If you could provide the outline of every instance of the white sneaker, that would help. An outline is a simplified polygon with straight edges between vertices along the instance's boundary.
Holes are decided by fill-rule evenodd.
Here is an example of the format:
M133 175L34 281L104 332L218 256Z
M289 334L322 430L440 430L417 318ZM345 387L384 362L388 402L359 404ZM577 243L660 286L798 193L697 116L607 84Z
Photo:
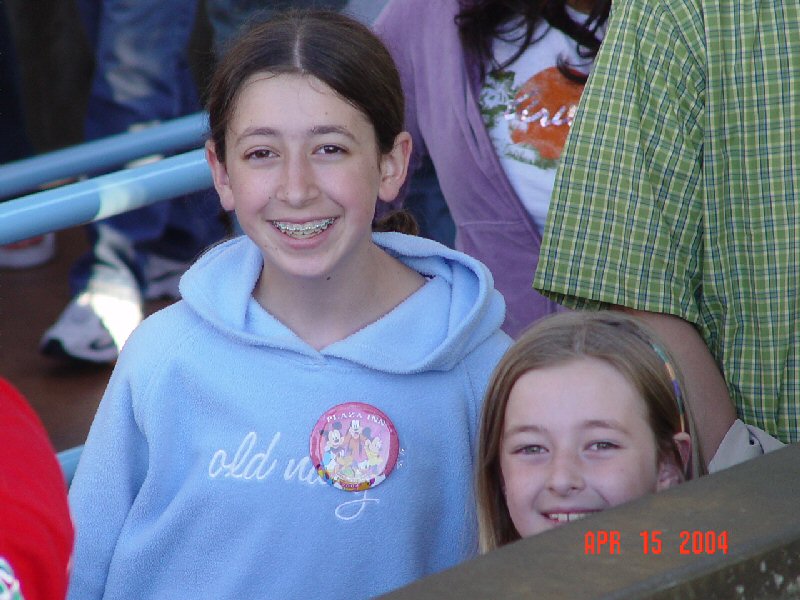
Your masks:
M123 345L134 329L142 320L143 316L141 304L133 299L126 299L106 293L90 292L83 292L71 301L54 325L46 331L40 343L40 351L47 356L64 357L97 363L111 363L116 360Z
M149 254L144 270L146 285L143 297L147 300L153 300L167 298L175 300L180 299L179 282L182 275L189 267L191 263L184 262L166 258L155 254Z
M17 269L29 268L46 263L55 256L55 234L51 232L39 236L0 246L0 268Z

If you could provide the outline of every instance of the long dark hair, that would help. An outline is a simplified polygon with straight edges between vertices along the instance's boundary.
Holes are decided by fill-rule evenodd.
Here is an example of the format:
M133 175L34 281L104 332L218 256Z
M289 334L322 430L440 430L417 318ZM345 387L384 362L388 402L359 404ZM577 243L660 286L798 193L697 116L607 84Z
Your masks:
M247 30L231 43L212 76L207 100L211 137L221 161L225 161L225 133L241 88L252 74L264 72L275 74L305 74L319 79L366 116L374 128L381 153L390 152L396 135L403 131L404 117L404 99L399 75L389 52L378 38L365 26L353 19L333 11L317 10L289 10L266 20L252 22Z
M519 58L529 46L537 41L533 35L536 26L542 19L577 42L579 56L592 59L597 55L602 40L597 34L609 17L611 0L594 0L589 17L584 24L576 23L567 10L565 0L461 0L461 10L455 19L465 51L474 53L480 63L482 79L489 71L506 68ZM518 50L507 60L500 64L494 59L492 47L495 37L518 43ZM585 82L587 76L576 71L564 59L558 58L558 68L569 80ZM524 32L521 37L510 37L516 28L518 18L524 22Z
M297 74L313 76L327 85L342 98L364 114L374 128L380 153L385 154L392 150L396 136L404 129L404 99L400 77L389 51L368 27L353 19L334 11L318 10L289 10L262 21L254 20L245 31L232 41L212 76L207 100L210 128L210 137L219 160L224 163L226 158L226 132L243 85L254 73ZM376 225L376 229L414 234L418 231L410 213L390 216Z

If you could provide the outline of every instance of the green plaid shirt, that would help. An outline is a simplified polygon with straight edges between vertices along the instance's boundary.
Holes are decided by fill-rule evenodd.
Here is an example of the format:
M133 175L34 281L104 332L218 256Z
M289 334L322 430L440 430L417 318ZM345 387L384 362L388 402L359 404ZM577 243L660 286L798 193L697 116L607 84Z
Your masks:
M798 328L800 224L800 0L614 0L611 23L562 158L549 214L534 287L553 299L573 307L597 308L610 303L650 311L677 315L695 324L722 368L741 418L790 443L800 440L800 332Z

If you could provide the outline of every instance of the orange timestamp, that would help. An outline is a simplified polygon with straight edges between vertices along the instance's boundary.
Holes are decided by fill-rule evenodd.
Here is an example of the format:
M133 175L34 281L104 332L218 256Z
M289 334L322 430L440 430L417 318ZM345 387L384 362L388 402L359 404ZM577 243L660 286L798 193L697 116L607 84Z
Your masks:
M722 554L728 554L729 542L729 535L727 530L720 531L710 530L681 530L679 534L679 543L674 550L683 555ZM584 536L584 554L622 554L622 540L621 533L617 530L599 530L586 532ZM664 544L661 530L646 530L639 533L641 540L641 549L643 554L661 555L664 550Z

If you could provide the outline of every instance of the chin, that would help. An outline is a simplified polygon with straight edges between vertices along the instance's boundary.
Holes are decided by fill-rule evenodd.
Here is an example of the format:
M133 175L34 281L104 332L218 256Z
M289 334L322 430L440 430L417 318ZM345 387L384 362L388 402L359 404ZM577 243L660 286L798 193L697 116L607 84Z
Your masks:
M522 538L524 538L539 534L552 529L553 529L559 525L550 521L549 519L540 518L533 522L526 523L521 527L517 527L518 532Z

